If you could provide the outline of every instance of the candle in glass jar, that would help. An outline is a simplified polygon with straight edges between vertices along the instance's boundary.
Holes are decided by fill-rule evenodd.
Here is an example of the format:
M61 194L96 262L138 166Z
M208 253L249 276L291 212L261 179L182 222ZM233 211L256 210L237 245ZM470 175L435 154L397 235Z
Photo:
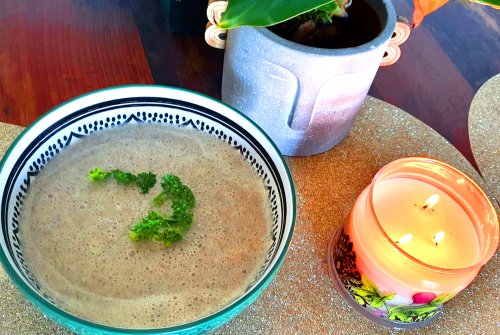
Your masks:
M443 304L467 286L475 277L481 268L495 253L498 243L499 230L496 212L485 194L470 178L447 164L427 158L407 158L390 163L380 170L371 183L358 197L347 222L332 239L329 248L329 258L330 272L339 292L357 309L368 317L385 325L403 328L411 328L427 324L441 309Z

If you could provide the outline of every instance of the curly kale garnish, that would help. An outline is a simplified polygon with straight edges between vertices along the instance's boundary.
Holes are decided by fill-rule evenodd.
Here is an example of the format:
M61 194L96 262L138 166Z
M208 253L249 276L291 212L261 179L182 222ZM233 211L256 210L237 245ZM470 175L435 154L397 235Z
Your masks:
M182 235L184 230L179 227L176 227L170 224L169 218L156 211L150 211L147 216L141 219L129 232L129 236L131 240L136 241L147 239L151 239L162 242L165 246L169 246L176 242L178 242L182 239Z
M148 193L151 188L155 185L156 181L156 175L150 172L140 173L137 176L131 173L122 171L118 169L115 169L108 172L104 171L99 168L95 168L89 172L89 177L90 181L95 182L100 182L105 181L111 178L115 179L119 184L127 185L133 183L140 189L143 194Z
M151 239L162 242L166 247L182 240L183 233L190 228L193 220L193 209L195 205L195 198L190 188L182 183L179 177L169 174L163 176L161 185L162 190L158 195L153 198L153 205L160 206L171 200L172 215L168 216L154 210L151 211L135 225L129 232L129 236L131 240L136 241ZM90 181L95 182L102 182L112 178L116 180L119 184L127 185L134 182L145 195L156 184L156 175L152 173L140 173L136 175L116 169L106 172L99 168L94 168L89 174Z
M107 180L110 176L110 172L106 172L99 168L95 168L89 172L89 177L90 181L94 182L98 182Z
M118 169L115 169L110 172L111 177L112 177L120 184L128 185L129 184L134 182L137 180L137 176L131 173L122 171Z
M158 206L162 205L168 200L172 200L172 209L175 211L176 204L185 202L187 207L194 207L195 201L194 196L190 188L183 184L178 176L167 174L162 177L162 181L161 186L163 191L153 199L153 203Z
M143 194L144 194L148 193L151 188L156 184L156 175L152 173L148 172L143 172L145 173L140 173L137 175L137 179L135 181L136 185L140 188Z
M162 189L161 193L153 198L153 202L157 207L162 205L170 199L171 203L172 215L168 217L156 211L152 211L129 231L130 238L135 241L146 239L152 239L162 242L164 245L169 246L176 242L180 241L184 232L190 228L193 220L193 209L195 205L195 198L190 188L182 183L179 177L169 174L163 176L161 185Z

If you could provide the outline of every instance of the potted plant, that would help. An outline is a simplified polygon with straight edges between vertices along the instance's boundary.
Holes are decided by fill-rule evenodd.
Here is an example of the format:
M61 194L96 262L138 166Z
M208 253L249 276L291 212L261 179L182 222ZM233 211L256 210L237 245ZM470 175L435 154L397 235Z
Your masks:
M362 106L395 27L396 14L391 0L288 0L229 0L227 8L220 21L219 27L228 30L225 54L221 96L223 101L243 112L263 128L271 137L284 155L310 155L324 152L339 143L349 132L354 124L356 115ZM415 6L423 16L436 9L448 0L415 0L420 6ZM497 4L499 0L488 1Z
M229 0L227 9L220 23L221 28L229 28L225 52L221 95L222 100L247 115L267 132L284 155L301 156L321 153L331 148L342 140L353 127L356 115L362 106L394 29L397 16L390 0L354 0L346 10L345 1L315 0L306 1L302 0ZM347 14L349 21L356 15L352 11L361 5L361 10L371 10L369 21L375 21L374 26L367 26L356 18L353 23L347 23L346 33L365 30L371 37L355 44L344 44L337 47L306 45L304 41L315 35L317 31L326 30L338 21L331 16ZM329 32L322 31L319 43L327 44ZM295 32L286 36L287 25L298 26ZM276 22L286 22L269 28L261 26L271 26ZM300 41L292 41L290 35L295 35Z

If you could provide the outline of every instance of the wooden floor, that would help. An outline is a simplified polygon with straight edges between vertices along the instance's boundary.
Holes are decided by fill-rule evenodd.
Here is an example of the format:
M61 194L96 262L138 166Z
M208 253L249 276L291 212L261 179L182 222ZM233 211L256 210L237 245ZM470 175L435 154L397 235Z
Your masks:
M152 83L180 86L220 98L223 51L210 48L204 42L203 33L206 21L204 16L207 0L160 1L152 0L101 1L97 0L0 0L0 121L26 126L40 115L62 102L83 93L108 86L135 83ZM370 94L395 105L415 116L438 131L453 144L473 163L467 129L468 112L473 95L487 79L500 72L500 12L484 6L464 4L453 0L440 10L428 17L420 27L412 32L410 38L402 47L402 56L397 64L380 69L372 86ZM412 3L408 0L394 0L398 14L410 17ZM191 11L185 11L186 4L191 5Z

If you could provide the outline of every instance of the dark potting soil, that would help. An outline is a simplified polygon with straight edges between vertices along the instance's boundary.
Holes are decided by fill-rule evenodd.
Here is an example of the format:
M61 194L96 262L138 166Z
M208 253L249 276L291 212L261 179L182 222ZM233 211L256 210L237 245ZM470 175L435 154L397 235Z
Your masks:
M274 33L286 39L308 46L324 48L345 48L359 46L372 40L381 33L381 23L374 9L364 0L352 0L352 4L347 10L348 15L346 18L334 17L332 24L325 24L309 22L305 23L300 22L295 18L273 26L267 27Z

